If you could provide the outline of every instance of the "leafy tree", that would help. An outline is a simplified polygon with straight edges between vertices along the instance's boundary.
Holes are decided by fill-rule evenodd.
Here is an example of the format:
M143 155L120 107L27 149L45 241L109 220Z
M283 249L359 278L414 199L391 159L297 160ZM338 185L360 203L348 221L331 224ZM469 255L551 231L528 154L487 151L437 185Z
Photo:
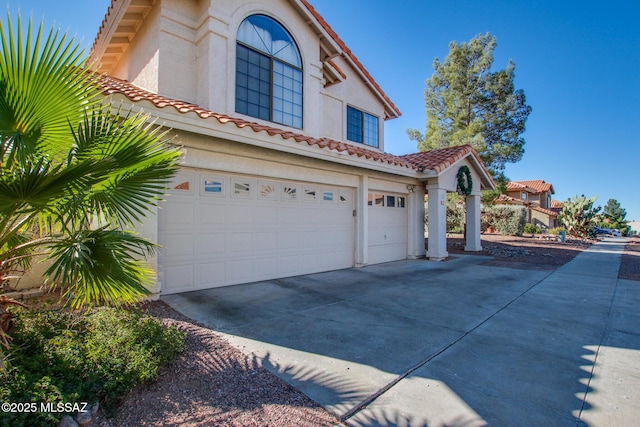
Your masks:
M434 73L426 82L425 99L427 118L426 136L414 129L406 129L410 139L418 141L418 147L421 151L468 144L474 147L489 170L498 176L504 169L506 162L519 162L524 152L525 139L520 136L525 130L525 123L532 109L526 103L524 90L514 90L515 64L510 60L506 68L495 72L490 71L493 61L493 52L496 46L496 38L488 33L474 37L469 43L450 42L449 47L450 51L443 64L436 58L433 65Z
M622 235L626 235L628 233L629 227L626 220L626 210L622 208L619 202L615 199L609 199L606 205L604 206L599 225L604 228L611 228L618 229Z
M558 217L566 227L567 231L570 235L583 238L588 237L598 218L598 214L601 209L601 206L595 207L593 206L597 197L587 198L583 195L579 196L575 196L564 202L564 206Z
M114 113L103 102L93 74L83 69L83 52L76 43L53 29L46 35L41 24L36 31L31 22L25 32L19 16L15 28L9 16L6 29L0 21L0 59L0 286L4 287L12 276L27 267L33 256L43 254L53 262L45 274L62 288L72 307L103 303L116 304L132 302L148 294L147 285L153 280L153 270L141 260L155 250L155 245L130 230L150 212L158 198L164 194L166 182L175 172L179 151L171 146L158 126L149 124L145 115ZM6 309L11 301L0 297L0 314L7 314ZM9 345L4 332L2 344Z

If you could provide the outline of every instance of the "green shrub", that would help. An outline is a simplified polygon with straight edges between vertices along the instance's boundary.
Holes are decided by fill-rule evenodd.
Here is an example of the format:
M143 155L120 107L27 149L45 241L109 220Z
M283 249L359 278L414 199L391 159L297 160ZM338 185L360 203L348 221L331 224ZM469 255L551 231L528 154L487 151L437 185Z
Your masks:
M168 328L155 318L136 312L113 308L101 308L88 313L72 313L65 311L36 313L21 310L15 330L11 333L14 338L13 345L8 353L8 368L4 381L0 383L0 402L11 402L60 403L93 402L100 401L102 407L108 411L134 386L155 378L161 365L170 363L177 354L185 349L184 334L173 327ZM0 412L0 425L22 426L55 425L63 413L46 413L24 414Z
M541 228L533 224L527 223L524 225L523 232L526 233L537 234L541 233Z
M526 208L521 206L509 205L495 205L493 206L485 206L484 209L483 216L485 216L485 221L504 235L522 235L526 221L527 213Z
M585 238L589 236L593 227L596 223L598 217L598 213L601 208L593 206L597 197L589 198L582 195L580 197L576 196L564 202L564 206L558 217L566 227L568 234L573 236Z
M452 233L461 233L464 231L465 219L465 206L462 197L454 193L449 193L447 196L447 205L446 216L447 232ZM428 225L428 203L425 203L425 225Z
M566 231L564 228L560 227L556 227L547 230L547 233L553 235L559 235L561 231L566 233Z

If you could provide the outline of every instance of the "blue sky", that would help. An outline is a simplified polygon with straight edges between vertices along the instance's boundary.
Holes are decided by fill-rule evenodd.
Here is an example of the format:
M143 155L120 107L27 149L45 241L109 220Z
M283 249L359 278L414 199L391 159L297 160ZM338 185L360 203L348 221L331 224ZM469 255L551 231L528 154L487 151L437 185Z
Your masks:
M520 0L468 0L446 1L416 0L389 1L377 0L309 0L346 43L402 112L402 117L385 122L385 151L395 154L416 152L415 142L407 139L406 128L416 128L424 133L426 122L424 99L425 80L433 74L433 58L445 59L450 41L468 41L477 34L489 32L497 37L494 65L496 69L505 67L510 58L516 63L516 88L523 89L533 110L527 122L525 153L521 162L507 165L506 174L512 180L542 179L553 184L556 192L554 198L564 200L575 195L598 196L597 204L605 205L609 198L616 198L627 211L627 219L640 221L640 26L640 1L624 0L615 2L539 0L535 2ZM66 30L88 47L92 42L111 0L11 0L5 3L14 14L20 7L22 14Z

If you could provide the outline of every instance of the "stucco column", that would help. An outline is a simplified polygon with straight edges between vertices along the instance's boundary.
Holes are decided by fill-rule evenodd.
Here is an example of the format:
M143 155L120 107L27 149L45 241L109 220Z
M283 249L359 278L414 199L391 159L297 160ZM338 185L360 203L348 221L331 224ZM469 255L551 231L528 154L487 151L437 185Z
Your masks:
M356 211L355 220L356 221L355 226L356 235L355 242L355 267L361 267L366 265L368 261L368 187L368 176L360 176L359 181L359 185L356 192L356 202L355 207Z
M448 256L446 236L446 190L439 187L437 184L427 186L428 194L428 202L427 206L428 212L428 247L426 255L430 260L440 260L444 259Z
M481 205L480 194L472 194L466 197L466 238L464 250L467 251L473 251L477 252L482 250L481 243Z
M425 232L424 216L425 212L424 202L425 190L424 185L416 185L411 187L408 196L408 203L407 208L409 209L408 224L408 259L415 259L424 257L426 253L424 236Z

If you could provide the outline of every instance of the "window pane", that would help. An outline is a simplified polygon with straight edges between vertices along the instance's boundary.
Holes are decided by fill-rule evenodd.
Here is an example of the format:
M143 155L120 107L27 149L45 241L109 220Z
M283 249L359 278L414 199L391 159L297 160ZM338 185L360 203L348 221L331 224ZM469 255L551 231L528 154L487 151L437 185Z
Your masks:
M298 128L302 127L303 84L302 63L298 48L290 35L283 26L271 18L264 15L253 15L244 20L238 30L237 36L236 71L236 112Z
M364 143L369 146L378 147L378 118L369 114L364 113Z
M395 196L386 196L386 206L389 207L395 207L396 204L395 203L396 199Z
M238 29L237 40L242 42L262 52L278 58L295 66L300 67L302 66L298 49L290 34L277 22L271 18L264 15L252 15L245 19Z
M269 78L271 69L264 70L261 66L264 56L241 45L237 45L236 82L236 111L240 113L263 119L269 120L269 113L270 85ZM259 78L265 75L266 71L267 80Z
M273 121L295 127L302 127L302 96L294 96L293 87L301 91L302 86L294 81L293 76L301 75L302 72L278 61L274 61L273 98Z
M347 106L347 139L355 142L362 143L362 112L354 108Z

